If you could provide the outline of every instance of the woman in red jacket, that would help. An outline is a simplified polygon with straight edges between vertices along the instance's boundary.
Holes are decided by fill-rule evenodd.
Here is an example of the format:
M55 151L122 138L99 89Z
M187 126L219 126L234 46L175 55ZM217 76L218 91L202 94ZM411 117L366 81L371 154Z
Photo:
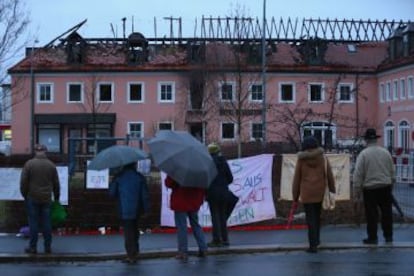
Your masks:
M175 224L177 228L178 255L175 257L183 261L188 261L188 251L187 228L187 216L193 233L193 234L199 248L198 257L205 257L207 249L204 233L198 221L198 211L204 200L205 194L205 189L189 187L182 187L174 180L170 176L166 176L165 182L165 186L172 189L170 200L170 207L174 212Z

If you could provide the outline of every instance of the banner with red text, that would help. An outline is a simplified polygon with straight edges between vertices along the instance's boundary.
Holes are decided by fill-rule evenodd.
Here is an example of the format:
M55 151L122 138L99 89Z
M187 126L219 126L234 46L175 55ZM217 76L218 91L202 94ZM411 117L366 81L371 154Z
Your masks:
M234 179L233 183L229 185L231 191L240 198L228 221L228 226L240 225L276 218L276 212L272 192L272 174L273 154L264 154L256 156L239 159L229 160L228 162L232 171ZM169 207L169 202L171 189L166 188L164 184L165 174L161 172L162 188L161 221L161 226L175 226L173 212ZM204 202L199 211L199 222L204 227L211 227L211 217L207 202Z

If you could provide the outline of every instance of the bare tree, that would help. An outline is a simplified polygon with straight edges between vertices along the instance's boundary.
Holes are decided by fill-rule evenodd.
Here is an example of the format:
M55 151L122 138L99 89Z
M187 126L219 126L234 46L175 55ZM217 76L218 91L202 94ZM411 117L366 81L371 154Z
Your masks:
M84 88L84 103L78 103L78 107L86 113L90 113L92 117L92 126L94 134L94 147L93 145L94 154L96 154L98 149L97 146L97 133L96 129L97 123L97 119L100 113L105 113L111 108L111 104L101 102L99 98L99 93L100 89L99 85L100 79L97 75L92 75L86 80ZM111 93L111 91L106 91L106 93Z
M352 80L344 74L338 74L333 80L331 84L325 87L325 105L323 109L315 109L307 103L306 99L302 99L298 102L294 104L273 104L269 106L270 118L267 123L274 127L270 132L278 136L284 141L295 147L296 150L300 149L301 141L302 143L303 128L306 123L316 120L323 120L327 122L327 131L323 147L331 149L333 145L331 140L333 123L343 131L353 134L355 143L358 139L359 128L368 125L359 117L359 102L362 100L367 100L366 96L359 92L359 87L363 84L364 80L356 76L352 83L352 87L346 85L344 91L340 91L343 83L349 84ZM343 108L349 108L351 103L355 108L354 112L349 111L344 112ZM298 87L305 87L307 83L299 83ZM342 105L341 102L349 102Z
M25 35L29 22L29 16L24 5L21 0L2 0L0 3L0 83L4 83L7 77L7 69L11 64L11 63L16 61L16 58L19 54L28 44L29 39Z
M13 62L16 62L17 58L28 44L29 39L26 35L26 30L29 24L29 16L25 7L21 0L2 0L0 3L0 84L4 85L9 81L7 73L7 69L11 66ZM4 112L10 109L12 105L16 104L24 99L29 95L29 91L19 88L23 86L22 81L19 81L20 77L17 77L15 82L9 87L3 90L0 96L1 107L3 112ZM20 91L18 95L11 102L11 91Z
M301 129L304 123L310 120L315 114L311 108L303 100L294 105L278 104L270 105L269 110L271 119L268 120L268 124L277 126L277 130L273 131L269 129L269 132L277 136L282 140L294 146L296 150L299 150L302 142Z

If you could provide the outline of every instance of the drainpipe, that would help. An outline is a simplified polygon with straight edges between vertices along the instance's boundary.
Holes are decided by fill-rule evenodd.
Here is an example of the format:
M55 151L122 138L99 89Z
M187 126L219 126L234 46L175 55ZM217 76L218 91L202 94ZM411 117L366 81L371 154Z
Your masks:
M359 135L359 127L360 129L359 122L359 75L357 72L356 76L356 80L355 95L356 95L355 99L356 103L356 136L358 139Z
M33 154L34 152L34 123L35 103L35 77L33 67L34 47L38 40L35 40L32 46L32 49L30 55L30 77L31 81L30 100L30 153Z
M262 87L263 91L262 106L262 146L264 151L266 148L266 114L267 110L266 105L266 75L265 77L266 71L266 51L265 38L266 6L266 0L263 0L263 9L262 36Z

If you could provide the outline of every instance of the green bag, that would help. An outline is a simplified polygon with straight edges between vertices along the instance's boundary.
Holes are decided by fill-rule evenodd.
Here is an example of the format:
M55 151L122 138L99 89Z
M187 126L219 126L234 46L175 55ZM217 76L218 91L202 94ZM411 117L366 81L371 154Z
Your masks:
M51 205L51 221L53 226L57 226L62 224L66 219L67 217L67 213L65 209L58 201L54 201Z

